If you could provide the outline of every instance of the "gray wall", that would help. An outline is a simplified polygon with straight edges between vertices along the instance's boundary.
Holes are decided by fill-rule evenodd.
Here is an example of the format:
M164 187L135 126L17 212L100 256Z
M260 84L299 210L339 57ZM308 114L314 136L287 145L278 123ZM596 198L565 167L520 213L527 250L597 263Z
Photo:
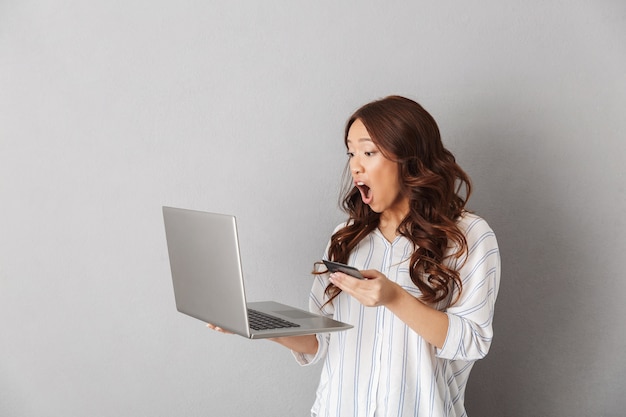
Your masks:
M321 368L300 369L285 350L270 343L217 334L175 311L160 210L161 204L228 212L239 216L250 299L273 298L306 307L312 263L320 257L332 228L342 217L335 204L345 157L341 142L343 123L356 106L396 92L419 100L438 120L446 143L473 178L476 191L470 206L489 221L499 236L504 266L491 355L477 364L469 384L467 406L471 416L622 416L626 403L623 393L626 365L625 284L624 273L626 198L625 174L626 6L622 0L436 2L280 1L150 1L100 2L3 0L0 11L0 416L259 416L307 415Z

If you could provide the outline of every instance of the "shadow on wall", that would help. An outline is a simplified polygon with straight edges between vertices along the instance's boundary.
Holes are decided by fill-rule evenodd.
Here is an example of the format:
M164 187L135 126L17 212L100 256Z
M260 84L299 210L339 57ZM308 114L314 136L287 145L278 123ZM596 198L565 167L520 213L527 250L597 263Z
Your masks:
M483 110L482 119L499 117L491 126L482 126L464 134L476 153L468 155L466 166L475 183L476 192L470 201L470 208L485 217L497 233L502 258L502 278L496 310L494 343L486 359L477 363L471 375L466 394L466 407L470 416L497 417L520 416L579 416L606 415L607 401L615 404L615 399L620 397L618 372L607 358L598 357L598 346L603 341L607 326L598 325L614 315L605 302L607 289L598 284L598 276L605 266L596 254L601 250L592 237L581 230L581 221L591 223L588 227L592 229L594 220L580 203L591 190L582 190L570 161L559 160L559 142L536 122L519 121L519 113L502 118L499 109ZM529 131L521 131L518 126L527 126ZM540 130L532 132L538 125Z

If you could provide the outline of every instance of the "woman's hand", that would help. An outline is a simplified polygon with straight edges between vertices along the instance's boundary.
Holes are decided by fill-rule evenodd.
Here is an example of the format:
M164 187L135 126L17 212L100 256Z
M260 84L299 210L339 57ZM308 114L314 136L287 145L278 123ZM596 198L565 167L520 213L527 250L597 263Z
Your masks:
M273 338L267 339L282 345L294 351L314 355L318 349L318 344L317 337L314 335L294 336ZM235 334L215 325L207 322L206 326L210 329L225 334Z
M210 329L214 330L221 333L228 334L233 334L233 333L223 329L219 327L209 323L208 322L206 326Z
M366 279L362 280L355 278L340 272L332 273L330 277L331 282L364 305L370 307L385 306L401 320L428 342L439 348L443 348L448 330L448 316L443 312L437 310L423 303L394 282L389 280L386 276L375 270L360 271Z
M330 274L330 281L339 288L349 294L356 299L362 304L369 307L382 306L390 304L398 298L402 289L399 285L391 281L383 274L376 270L365 270L360 272L366 279L363 280L355 278L341 272L337 272Z

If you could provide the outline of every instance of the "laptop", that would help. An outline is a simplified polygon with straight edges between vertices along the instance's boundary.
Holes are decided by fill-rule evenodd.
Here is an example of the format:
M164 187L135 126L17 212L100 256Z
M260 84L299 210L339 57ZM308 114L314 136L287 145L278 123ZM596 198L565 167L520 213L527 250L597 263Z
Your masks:
M176 305L178 311L192 317L248 338L255 339L331 332L350 329L351 325L273 301L247 302L245 293L243 272L235 216L163 206L163 212L168 252Z

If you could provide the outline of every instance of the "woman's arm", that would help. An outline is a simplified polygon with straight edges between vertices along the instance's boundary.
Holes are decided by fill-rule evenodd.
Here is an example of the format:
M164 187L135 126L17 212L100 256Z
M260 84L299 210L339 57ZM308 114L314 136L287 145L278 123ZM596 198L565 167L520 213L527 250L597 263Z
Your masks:
M433 309L420 301L395 283L386 278L383 274L375 270L360 271L367 280L360 280L339 272L331 274L331 280L334 284L366 306L385 306L413 330L424 338L429 343L439 348L443 347L448 331L448 317L446 313Z
M315 334L310 335L296 336L291 336L274 338L268 339L279 344L295 352L311 355L315 355L318 350L318 340Z
M385 304L385 306L414 331L419 334L429 343L440 349L442 348L445 342L448 331L449 319L446 313L436 310L431 307L426 305L406 291L398 286L399 293L397 297Z
M292 351L304 354L315 355L318 350L318 341L316 335L312 334L313 335L292 336L273 338L267 339L286 347ZM218 332L226 334L232 334L232 333L212 324L208 323L207 327Z
M330 276L334 283L366 306L385 306L410 327L427 341L438 348L437 356L445 359L478 360L486 355L492 342L494 309L500 281L500 256L497 241L492 230L484 220L476 216L468 216L464 221L463 225L468 245L467 257L457 263L463 284L463 288L458 300L444 312L438 311L423 303L378 271L361 271L369 280L359 280L340 273Z

